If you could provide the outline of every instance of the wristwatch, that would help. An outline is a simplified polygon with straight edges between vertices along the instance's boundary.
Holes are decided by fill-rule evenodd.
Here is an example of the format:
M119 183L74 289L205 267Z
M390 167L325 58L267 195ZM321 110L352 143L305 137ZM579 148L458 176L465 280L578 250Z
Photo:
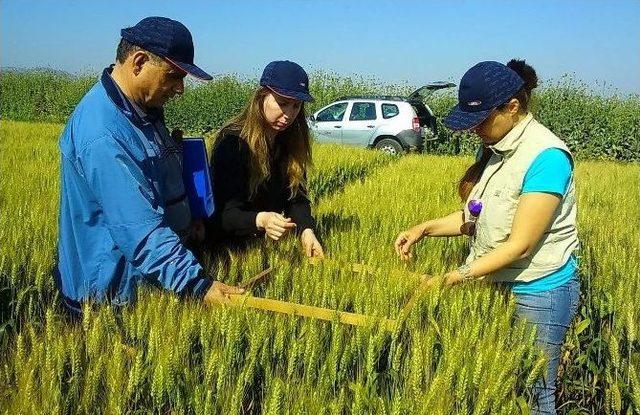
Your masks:
M457 270L462 277L462 281L465 282L472 279L471 272L471 268L470 264L464 264L457 268Z

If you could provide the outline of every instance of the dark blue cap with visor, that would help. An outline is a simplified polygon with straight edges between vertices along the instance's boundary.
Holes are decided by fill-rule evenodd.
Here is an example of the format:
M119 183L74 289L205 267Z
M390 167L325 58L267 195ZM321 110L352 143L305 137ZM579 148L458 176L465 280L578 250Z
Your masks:
M487 119L493 109L507 102L520 91L524 84L522 78L512 69L501 63L493 61L485 61L477 64L467 71L461 79L458 95L458 103L450 112L444 120L445 125L452 130L468 130L477 126Z
M194 47L191 34L187 28L180 22L164 17L147 17L142 20L132 27L121 29L121 37L130 43L159 56L191 75L202 80L211 80L212 77L193 63L194 57Z
M309 79L307 74L301 66L294 62L286 60L284 61L273 61L266 66L260 80L260 85L268 88L280 95L306 102L310 102L315 101L309 91Z

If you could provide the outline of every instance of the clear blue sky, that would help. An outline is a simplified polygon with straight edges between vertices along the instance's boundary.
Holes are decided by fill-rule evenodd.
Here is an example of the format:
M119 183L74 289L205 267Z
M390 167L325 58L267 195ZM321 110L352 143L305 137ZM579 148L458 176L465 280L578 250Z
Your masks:
M4 67L50 67L74 73L98 71L113 62L120 29L150 15L161 15L179 20L191 29L196 45L196 63L213 74L233 73L257 77L265 64L274 59L293 59L309 70L324 69L346 75L358 74L391 83L407 82L413 85L437 79L458 81L467 68L482 60L496 60L504 62L513 57L526 58L536 69L542 79L555 79L570 72L600 92L604 82L624 93L640 93L640 1L471 1L309 1L140 1L55 1L0 0L1 38L0 65Z

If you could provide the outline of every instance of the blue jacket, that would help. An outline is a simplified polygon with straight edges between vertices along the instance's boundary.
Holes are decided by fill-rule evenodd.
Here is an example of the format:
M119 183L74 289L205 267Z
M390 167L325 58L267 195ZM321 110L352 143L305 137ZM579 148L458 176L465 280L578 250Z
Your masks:
M123 304L132 299L137 284L146 281L181 294L203 295L211 284L193 254L183 246L177 233L190 218L181 177L181 161L176 162L178 150L168 147L155 136L158 125L166 130L161 111L143 118L121 92L109 74L111 70L106 68L100 80L82 99L69 120L59 142L61 154L61 180L58 255L58 261L55 271L57 282L65 298L77 302L87 299Z

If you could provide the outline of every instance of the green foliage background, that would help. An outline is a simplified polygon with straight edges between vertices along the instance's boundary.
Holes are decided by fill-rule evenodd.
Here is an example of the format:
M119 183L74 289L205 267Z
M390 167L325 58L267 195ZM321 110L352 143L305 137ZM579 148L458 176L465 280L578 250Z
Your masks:
M564 140L578 158L627 161L640 161L640 97L636 95L622 95L609 90L606 96L597 94L584 84L568 76L552 84L545 85L534 94L532 110L537 119ZM97 76L74 76L54 71L5 71L0 72L0 118L9 120L63 123L87 90L96 82ZM257 80L228 75L207 83L188 83L184 96L169 103L166 109L167 123L172 127L180 127L191 133L202 134L219 128L225 120L238 113L257 85ZM340 76L319 70L311 75L311 88L316 101L308 106L307 113L313 112L343 95L381 93L398 95L409 94L414 86L386 84L372 78ZM438 139L430 143L426 150L439 154L471 154L476 150L478 141L473 135L464 133L454 134L445 128L439 119ZM435 93L427 102L437 116L443 117L456 101L455 90Z

